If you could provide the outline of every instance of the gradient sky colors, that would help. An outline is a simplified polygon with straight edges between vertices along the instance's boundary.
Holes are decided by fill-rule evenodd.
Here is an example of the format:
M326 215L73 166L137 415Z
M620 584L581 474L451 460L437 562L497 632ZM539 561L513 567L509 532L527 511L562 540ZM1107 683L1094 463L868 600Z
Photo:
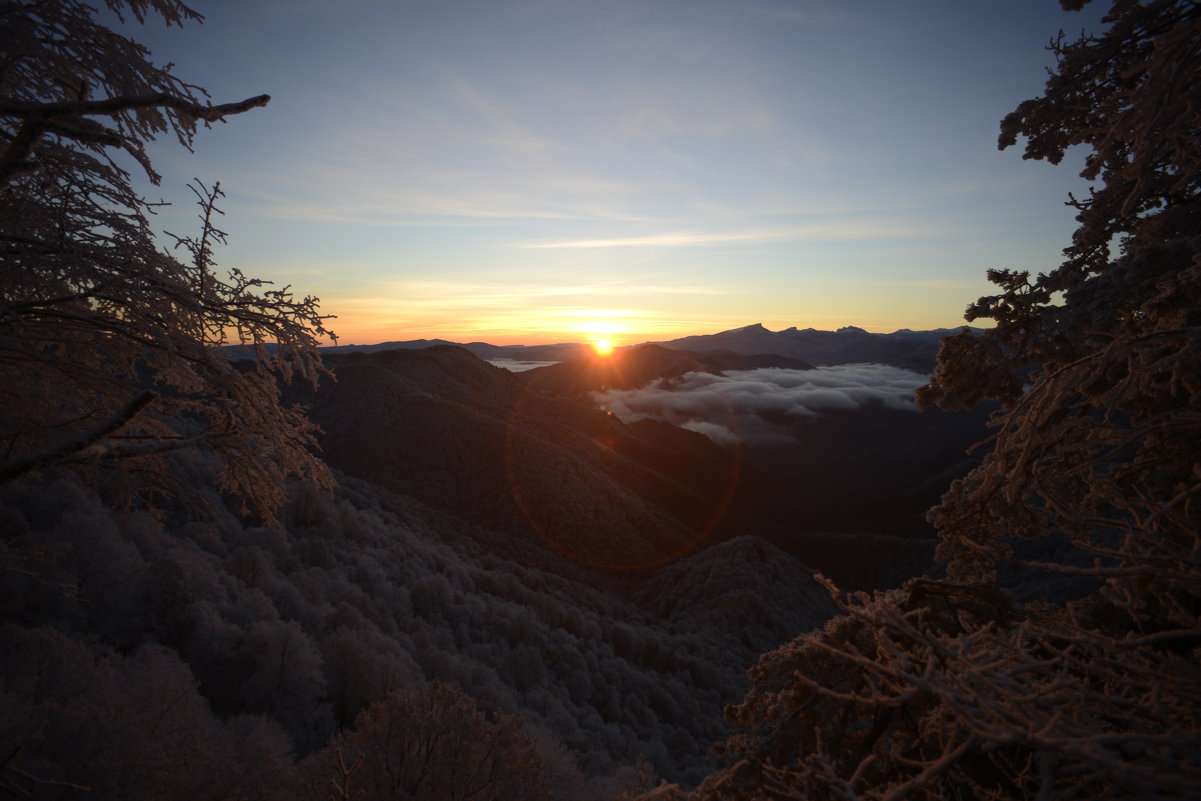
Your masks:
M165 140L151 151L165 182L147 194L177 204L160 215L159 227L191 234L194 217L185 183L193 177L222 182L229 245L218 252L219 262L321 297L343 344L427 338L533 344L604 336L618 344L716 331L761 321L767 328L860 326L873 331L958 326L965 305L989 289L982 276L988 266L1046 270L1056 264L1074 226L1066 194L1084 189L1077 159L1056 168L995 149L999 119L1022 100L1040 93L1050 59L1043 46L1060 28L1096 30L1100 9L1069 15L1052 0L945 1L653 0L193 0L207 23L168 31L157 21L129 32L221 103L269 92L272 104L200 134L194 155Z

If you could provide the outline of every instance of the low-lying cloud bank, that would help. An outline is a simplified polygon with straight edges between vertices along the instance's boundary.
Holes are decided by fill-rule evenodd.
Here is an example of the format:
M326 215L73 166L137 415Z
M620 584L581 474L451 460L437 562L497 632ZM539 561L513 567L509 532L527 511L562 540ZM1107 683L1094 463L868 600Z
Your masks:
M634 390L615 390L592 393L593 401L628 423L643 419L663 420L700 433L720 443L778 441L788 439L787 429L778 421L781 415L812 419L824 413L877 406L914 411L913 390L927 382L927 375L900 368L874 364L851 364L801 370L771 368L728 372L725 377L693 372L672 380L660 380Z

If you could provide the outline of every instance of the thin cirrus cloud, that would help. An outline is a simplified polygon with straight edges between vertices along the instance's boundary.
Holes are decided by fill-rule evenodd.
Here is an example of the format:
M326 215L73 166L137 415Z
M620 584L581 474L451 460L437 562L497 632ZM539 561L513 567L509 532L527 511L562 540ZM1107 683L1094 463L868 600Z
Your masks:
M910 370L879 364L854 364L822 367L811 370L773 369L730 371L721 376L704 373L689 373L674 381L659 380L637 389L592 393L593 401L628 423L643 419L661 420L701 433L719 443L787 441L787 430L768 418L783 414L799 420L813 418L829 412L875 406L914 411L913 390L927 381L927 377Z
M840 242L922 236L923 226L853 219L777 228L756 226L764 211L778 219L797 206L796 186L813 181L787 180L790 190L763 207L780 170L748 165L739 179L756 187L751 196L726 186L727 175L693 154L688 142L741 136L756 139L753 152L798 158L797 136L787 136L787 147L776 141L776 125L765 99L741 97L736 84L718 92L672 93L669 86L641 88L644 101L600 103L610 113L595 120L596 110L587 105L577 116L548 114L546 107L530 106L525 94L485 89L484 78L438 66L428 86L377 84L368 101L350 100L340 116L357 120L358 125L329 130L321 142L337 141L340 146L313 154L302 145L289 158L292 166L250 186L288 184L287 191L262 193L258 213L281 220L374 226L499 225L522 222L599 221L637 223L696 216L700 204L741 206L742 231L692 230L599 238L568 235L515 243L521 249L560 249L697 246L763 242ZM553 83L543 78L528 95L555 95ZM328 116L317 123L322 129L331 126ZM716 223L701 213L700 225ZM647 138L660 143L648 151Z
M250 181L243 194L257 202L259 214L276 219L375 226L480 225L526 220L567 221L596 220L634 222L646 220L625 207L620 198L635 192L635 188L614 180L577 171L546 169L529 171L518 177L432 166L408 169L402 174L368 170L353 162L337 162L329 164L297 166L286 179L275 178L274 185L287 184L287 192L256 190L258 182Z
M434 335L444 338L476 337L481 331L503 332L508 339L556 341L582 331L593 331L601 327L610 332L637 330L649 335L695 325L697 321L683 321L654 306L650 298L727 298L738 291L692 283L650 282L621 279L567 285L517 281L510 283L483 281L443 281L437 280L380 282L372 293L340 298L331 310L351 324L339 327L339 335L356 340L366 337L365 331L375 326L389 326L395 339L420 338Z
M382 282L383 295L402 297L421 304L443 302L456 305L466 303L485 305L498 301L523 300L531 302L544 302L553 298L579 298L600 296L635 297L648 294L725 296L729 294L729 289L695 284L665 284L645 283L623 279L562 285L522 282L436 281L431 280Z
M836 222L808 224L775 229L765 229L719 232L674 232L642 236L515 243L514 247L529 249L579 249L635 247L684 247L731 243L746 243L802 241L817 242L863 241L883 239L908 238L933 235L935 230L929 225L916 225L898 222L881 223L865 221Z
M618 173L586 156L589 151L578 141L507 96L487 92L462 74L440 69L432 80L433 87L378 85L352 100L332 100L343 112L312 121L326 135L315 138L320 148L313 150L313 138L298 140L282 148L273 171L246 182L250 186L286 187L285 191L257 192L258 214L278 219L341 224L405 226L460 222L469 225L528 220L600 220L632 222L647 219L631 201L650 193L679 191L678 181L665 176L655 179ZM351 128L333 119L356 119ZM278 168L280 158L288 163L287 169Z
M326 199L299 199L281 196L259 196L259 213L274 219L378 227L421 227L472 226L515 220L562 220L595 219L609 216L596 212L569 212L551 204L531 205L497 196L425 194L409 191L390 198L385 191L377 191L375 200L365 199L361 187L360 196L349 202L333 204Z

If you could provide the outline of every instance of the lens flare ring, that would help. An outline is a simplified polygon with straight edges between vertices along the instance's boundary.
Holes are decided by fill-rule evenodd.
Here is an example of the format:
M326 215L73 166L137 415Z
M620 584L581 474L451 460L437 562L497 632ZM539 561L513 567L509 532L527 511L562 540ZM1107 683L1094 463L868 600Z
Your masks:
M652 558L639 560L607 559L590 547L587 553L573 545L565 535L556 535L554 523L547 515L562 513L561 509L548 509L545 501L541 502L523 489L523 476L530 474L529 467L521 460L526 451L516 443L517 431L522 428L524 406L534 391L527 386L517 396L506 427L504 456L507 482L514 501L530 528L556 551L579 563L604 569L631 570L653 567L676 559L694 548L715 530L729 509L738 487L742 460L741 439L736 439L730 450L727 479L715 498L714 512L702 525L692 526L679 519L681 527L692 529L691 535L681 544L669 544ZM605 533L598 525L594 533L596 549L603 548ZM733 410L729 408L729 428L736 433L738 428ZM571 498L559 498L553 504L568 507L572 502ZM606 420L616 417L610 412Z

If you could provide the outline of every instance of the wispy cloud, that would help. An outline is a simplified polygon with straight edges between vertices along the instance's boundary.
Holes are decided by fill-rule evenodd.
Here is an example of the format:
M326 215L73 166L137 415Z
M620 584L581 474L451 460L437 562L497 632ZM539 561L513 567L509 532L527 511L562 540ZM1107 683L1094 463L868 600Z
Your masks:
M499 101L457 72L448 72L443 80L447 95L466 113L460 120L461 129L458 133L471 139L474 146L490 145L512 153L520 152L538 154L567 152L573 149L556 138L539 133L530 126L522 122L515 108Z
M519 176L493 170L471 171L430 166L394 165L383 157L374 172L354 163L335 163L303 166L268 185L286 187L286 192L255 190L256 182L251 181L243 194L255 200L259 214L275 219L376 226L483 225L534 220L644 222L646 217L628 213L619 198L637 193L636 186L576 172L533 168Z
M877 287L890 286L937 290L963 290L976 289L987 284L983 276L973 278L941 278L902 280L894 280L864 279L857 282L867 286Z
M620 280L563 284L523 282L503 282L406 280L402 281L379 281L376 285L386 290L386 294L421 302L439 298L456 303L465 302L488 304L503 300L526 299L532 301L545 301L552 298L615 297L634 297L649 294L692 295L720 296L730 294L728 288L690 284L646 284L630 280Z
M596 158L574 132L537 101L538 91L488 91L477 77L435 67L428 82L369 81L349 98L329 97L324 100L340 112L311 122L317 127L313 136L279 148L270 174L253 176L245 184L272 188L257 194L257 213L276 219L381 226L461 223L466 225L531 220L645 221L637 200L649 194L681 191L676 179L615 171ZM314 151L312 141L322 142Z
M666 91L652 99L625 105L621 110L613 130L615 135L632 139L655 139L684 136L722 139L735 136L753 136L775 133L777 125L766 103L751 101L731 90L726 97L715 98L711 96L696 99L692 104L685 104Z
M909 238L930 235L932 227L898 222L884 223L852 220L848 221L808 224L782 228L716 232L683 231L640 236L515 243L514 247L530 249L575 249L629 247L691 247L717 244L795 241L833 242L838 241L863 241L899 238Z

